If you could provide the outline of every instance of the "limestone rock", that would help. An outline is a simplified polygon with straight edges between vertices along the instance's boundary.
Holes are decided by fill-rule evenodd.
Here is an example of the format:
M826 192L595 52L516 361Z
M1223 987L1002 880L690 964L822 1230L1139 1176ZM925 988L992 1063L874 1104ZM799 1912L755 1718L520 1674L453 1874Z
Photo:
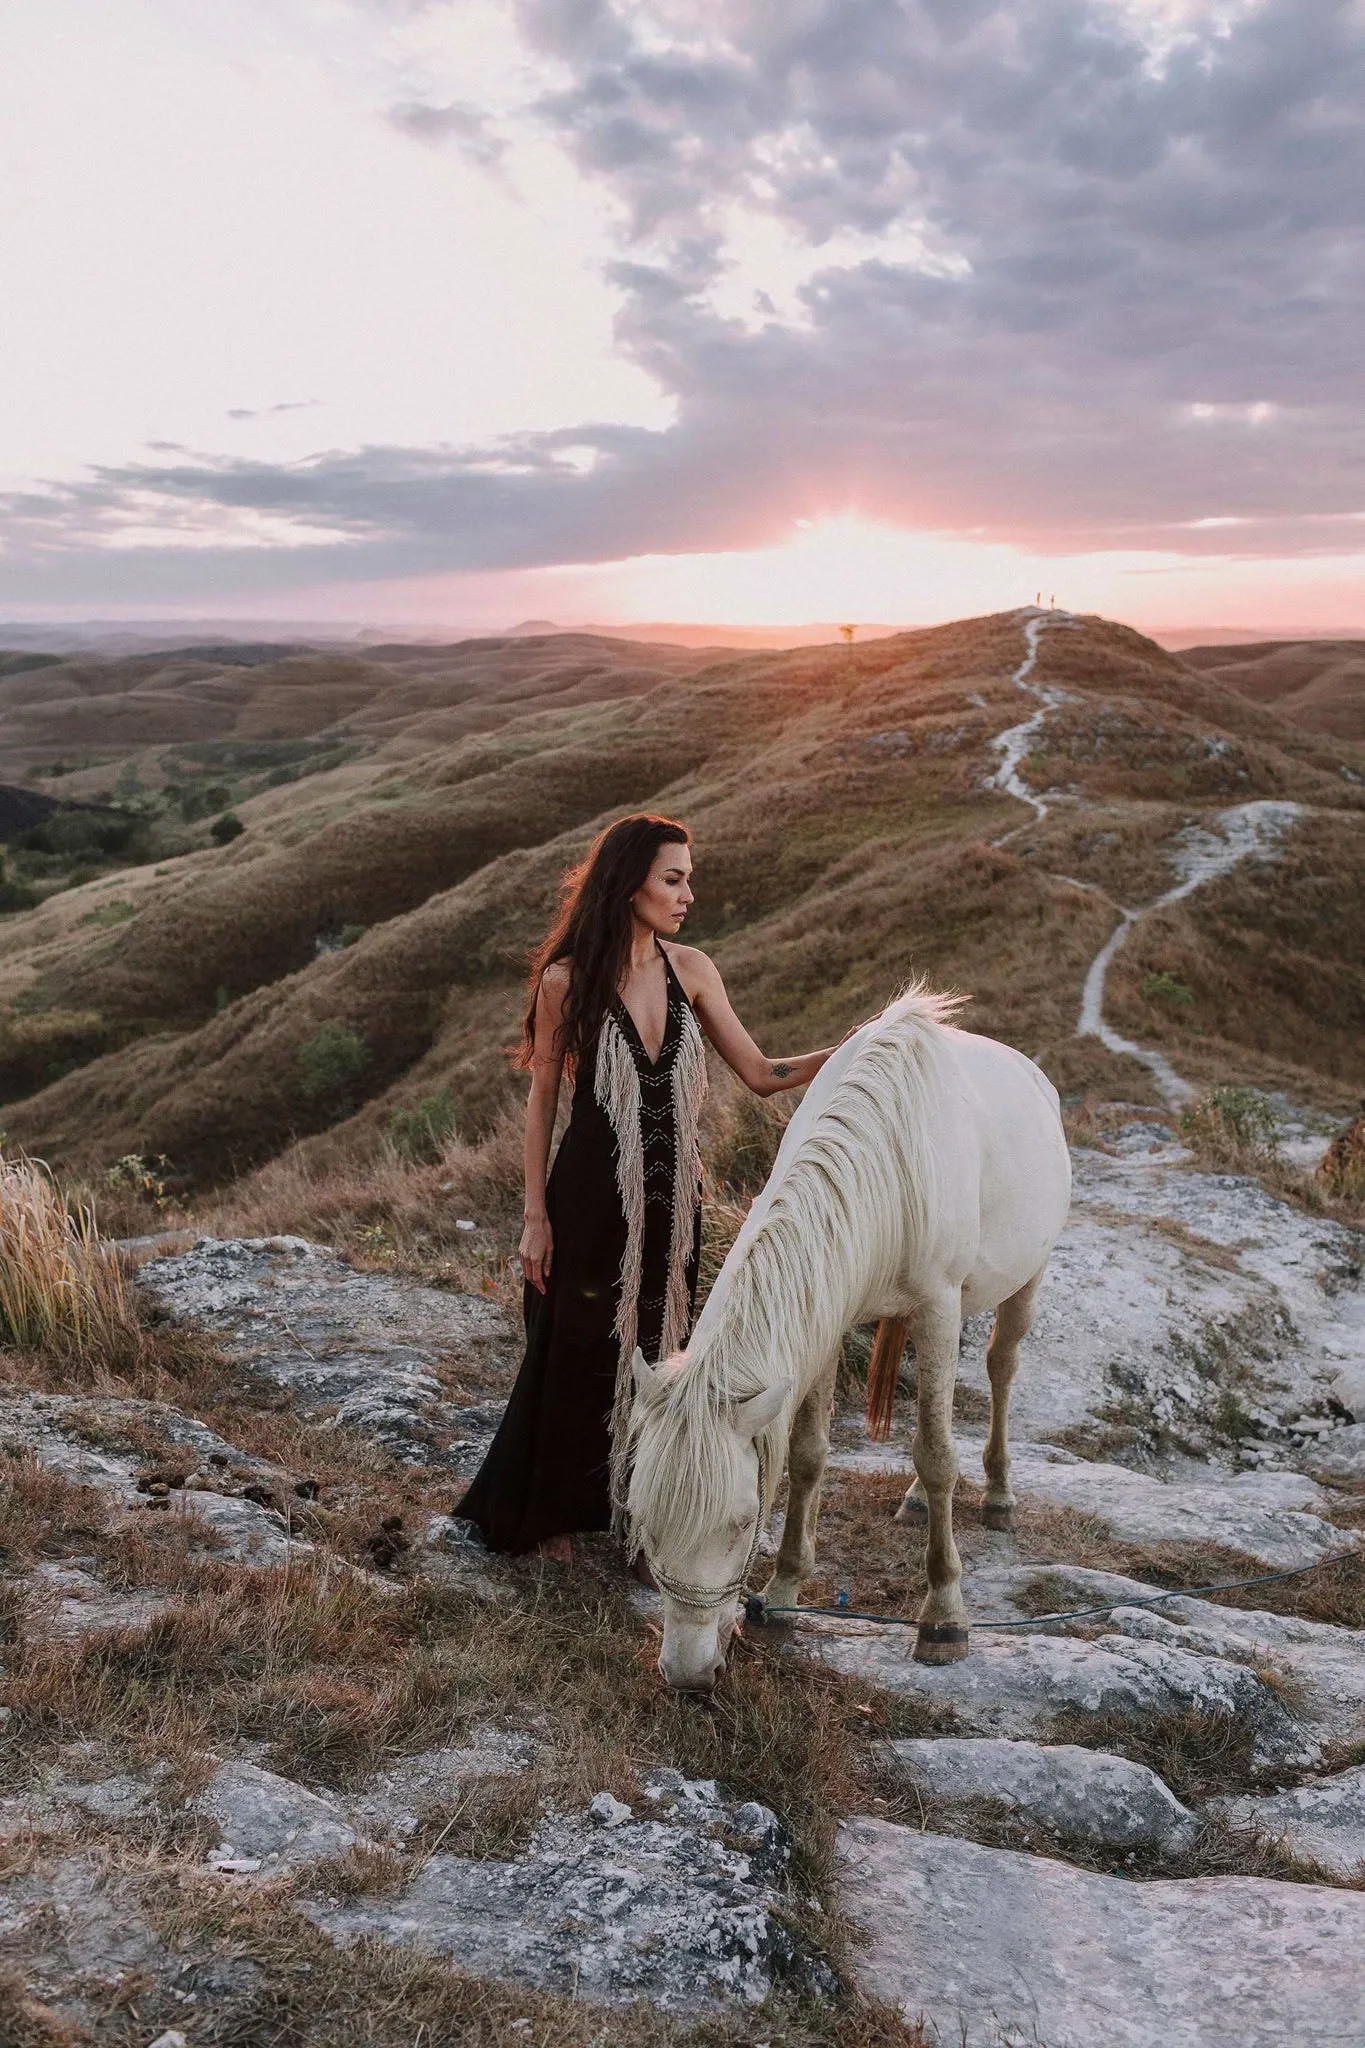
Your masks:
M530 1736L493 1729L477 1730L468 1747L439 1749L406 1757L370 1779L362 1791L343 1801L345 1814L357 1831L374 1839L401 1842L416 1832L426 1814L454 1802L473 1778L512 1776L530 1767L541 1747Z
M1099 1516L1117 1536L1139 1543L1183 1542L1216 1544L1261 1562L1269 1569L1292 1569L1352 1545L1353 1540L1313 1511L1325 1498L1313 1481L1283 1471L1214 1476L1202 1483L1167 1482L1113 1464L1038 1458L1021 1458L1015 1490Z
M211 1429L167 1402L117 1397L26 1393L6 1394L0 1408L0 1445L33 1451L43 1465L81 1483L125 1494L134 1492L142 1454L117 1448L121 1438L152 1432L169 1444L192 1449L201 1464L220 1463L269 1474L273 1469L256 1456L224 1441Z
M1271 1773L1282 1766L1309 1767L1320 1757L1320 1747L1292 1720L1273 1691L1251 1671L1228 1660L1198 1655L1162 1643L1131 1640L1115 1632L1092 1641L1029 1632L1012 1635L975 1634L968 1659L940 1668L913 1662L913 1629L890 1626L861 1630L843 1623L838 1634L807 1623L793 1649L891 1691L914 1694L943 1712L960 1729L980 1735L1045 1739L1063 1712L1142 1719L1153 1715L1194 1711L1233 1717L1253 1732L1255 1768Z
M1057 1861L996 1850L860 1818L841 1827L842 1905L872 1936L854 1967L865 1993L897 2005L911 2020L923 2015L930 2038L977 2048L1044 2042L1047 2048L1283 2048L1292 2041L1322 2048L1356 2048L1361 2039L1360 1950L1365 1938L1365 1895L1324 1887L1236 1877L1139 1883L1080 1871Z
M1072 1609L1112 1601L1107 1625L1119 1633L1250 1666L1272 1665L1296 1680L1294 1717L1317 1741L1349 1744L1365 1741L1365 1632L1256 1609L1231 1608L1186 1595L1164 1595L1158 1605L1128 1605L1152 1599L1153 1588L1126 1577L1075 1566L1025 1566L981 1569L968 1580L968 1602L980 1611L1023 1616L1035 1603L1027 1597L1042 1589L1053 1606ZM1069 1623L1042 1623L1052 1633L1065 1633Z
M174 1604L169 1598L146 1589L129 1592L113 1592L78 1561L40 1560L28 1574L27 1590L30 1598L29 1625L35 1632L70 1638L121 1630L144 1628Z
M1365 1484L1365 1419L1331 1431L1308 1446L1301 1455L1301 1461L1309 1472L1320 1479L1345 1483ZM1365 1388L1361 1390L1361 1413L1365 1417ZM1365 1379L1365 1370L1360 1376Z
M1331 1392L1336 1401L1349 1412L1356 1424L1365 1424L1365 1360L1356 1359L1343 1366L1332 1382Z
M1219 1798L1208 1803L1236 1823L1253 1825L1285 1843L1294 1855L1319 1863L1347 1880L1365 1877L1365 1765L1359 1765L1335 1775L1268 1797Z
M284 1519L252 1500L203 1490L173 1494L171 1512L207 1525L215 1555L259 1566L272 1566L286 1562L291 1554L297 1557L311 1554L313 1545L290 1539Z
M987 1798L1003 1802L1055 1834L1121 1850L1141 1847L1174 1850L1188 1846L1198 1832L1198 1822L1154 1772L1124 1758L1071 1745L1044 1745L1022 1740L940 1738L896 1741L885 1746L888 1756L925 1792L947 1800Z
M63 1857L53 1866L28 1869L21 1863L16 1874L0 1882L0 1946L7 1959L29 1954L39 1973L36 1986L41 1995L68 1994L74 1980L89 1978L107 1985L160 1959L160 1943L141 1917L75 1855Z
M541 1823L526 1853L513 1861L480 1861L438 1854L427 1860L404 1893L343 1902L303 1901L299 1908L341 1944L361 1938L420 1944L475 1974L529 1982L607 2003L641 1999L666 2008L690 2008L737 1996L755 2003L767 1995L775 1970L793 1961L791 1943L775 1913L774 1880L787 1853L776 1820L765 1808L731 1808L709 1784L696 1785L673 1772L662 1772L652 1787L661 1818L608 1814L552 1817Z
M1197 1481L1167 1481L1112 1463L1086 1460L1046 1444L1022 1443L1011 1446L1011 1483L1018 1496L1045 1500L1098 1517L1120 1538L1139 1543L1183 1542L1221 1545L1274 1569L1292 1569L1358 1544L1359 1536L1336 1528L1315 1511L1328 1503L1322 1488L1309 1478L1285 1470L1228 1474L1209 1467L1207 1478ZM830 1464L846 1469L904 1471L909 1485L914 1467L906 1455L862 1445L831 1454ZM962 1433L956 1438L963 1471L973 1476L980 1471L985 1438Z
M469 1464L469 1445L438 1448L435 1430L463 1433L453 1419L460 1411L445 1403L435 1365L451 1352L472 1346L515 1347L514 1333L503 1311L488 1301L419 1286L398 1276L357 1273L329 1251L294 1235L270 1238L223 1240L202 1238L187 1252L152 1260L141 1269L137 1279L176 1319L192 1319L220 1333L227 1349L255 1373L292 1393L301 1412L332 1409L338 1421L367 1431L397 1455L415 1463Z
M1303 1214L1247 1177L1191 1172L1175 1154L1159 1153L1118 1158L1082 1148L1074 1152L1072 1217L1051 1259L1011 1403L1017 1437L1041 1437L1118 1404L1198 1448L1225 1442L1218 1408L1227 1385L1271 1426L1320 1400L1343 1365L1365 1352L1365 1298L1359 1235L1339 1224ZM987 1392L984 1353L991 1318L973 1318L964 1337L962 1377L970 1387Z
M222 1830L222 1853L215 1859L221 1868L225 1859L257 1864L265 1873L344 1853L360 1839L339 1802L311 1791L246 1761L224 1763L194 1803L195 1810L212 1821Z

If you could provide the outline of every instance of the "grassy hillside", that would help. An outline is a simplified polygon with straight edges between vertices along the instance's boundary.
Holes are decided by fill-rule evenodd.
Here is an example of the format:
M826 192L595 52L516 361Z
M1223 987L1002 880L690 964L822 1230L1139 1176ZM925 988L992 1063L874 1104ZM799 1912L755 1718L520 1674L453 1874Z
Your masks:
M1064 1089L1152 1100L1147 1070L1075 1032L1084 973L1119 915L1167 890L1180 837L1230 806L1269 796L1306 807L1277 859L1252 862L1141 925L1110 977L1109 1021L1139 1043L1164 1047L1194 1081L1255 1080L1343 1110L1361 1091L1365 979L1365 795L1358 749L1301 725L1122 627L1095 618L1042 636L1035 680L1065 698L1046 714L1021 773L1052 805L1044 822L994 785L997 736L1038 708L1011 679L1024 653L1022 617L1007 613L869 643L702 660L692 650L513 640L452 650L377 650L363 660L317 655L238 672L232 737L345 709L348 759L233 799L242 837L65 890L0 924L0 1114L12 1138L49 1157L90 1169L126 1153L162 1154L205 1186L303 1143L306 1154L371 1156L394 1111L448 1088L466 1134L489 1129L515 1088L503 1051L514 1036L525 953L545 926L563 869L611 815L649 805L685 818L695 833L697 904L686 934L717 957L741 1013L767 1049L795 1050L839 1036L916 972L972 995L966 1021L1035 1054ZM51 669L12 678L30 690L24 714L60 743ZM349 1053L317 1069L339 1026Z
M1181 650L1181 660L1257 702L1270 705L1302 726L1347 740L1365 741L1365 641L1351 639L1266 642L1242 645L1210 645Z

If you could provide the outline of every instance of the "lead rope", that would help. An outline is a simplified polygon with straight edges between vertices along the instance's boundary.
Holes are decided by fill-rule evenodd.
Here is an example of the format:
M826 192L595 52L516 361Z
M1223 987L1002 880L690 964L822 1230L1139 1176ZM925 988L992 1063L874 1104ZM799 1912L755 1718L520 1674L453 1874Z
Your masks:
M1039 1627L1054 1623L1110 1613L1120 1608L1156 1606L1172 1600L1193 1598L1212 1593L1244 1589L1303 1576L1325 1566L1360 1557L1359 1551L1352 1549L1328 1554L1304 1566L1270 1574L1190 1588L1175 1588L1145 1597L1122 1596L1110 1602L1074 1610L1058 1611L1024 1619L983 1619L971 1621L970 1627L998 1631ZM848 1608L846 1592L839 1594L839 1605L823 1607L769 1606L760 1593L746 1598L745 1620L759 1626L771 1616L780 1615L825 1617L891 1626L916 1627L911 1617L859 1612Z

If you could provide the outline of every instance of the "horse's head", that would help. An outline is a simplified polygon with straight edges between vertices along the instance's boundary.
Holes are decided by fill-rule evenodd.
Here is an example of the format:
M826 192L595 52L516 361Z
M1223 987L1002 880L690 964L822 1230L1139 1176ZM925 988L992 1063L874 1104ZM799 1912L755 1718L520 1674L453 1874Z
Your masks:
M631 1426L634 1457L627 1508L634 1540L642 1547L662 1597L665 1630L658 1664L666 1681L677 1689L710 1692L723 1665L737 1617L737 1606L755 1551L763 1504L763 1476L757 1441L779 1413L789 1389L783 1383L716 1410L709 1407L696 1414L674 1397L679 1379L676 1367L650 1368L637 1348L634 1361L636 1395Z

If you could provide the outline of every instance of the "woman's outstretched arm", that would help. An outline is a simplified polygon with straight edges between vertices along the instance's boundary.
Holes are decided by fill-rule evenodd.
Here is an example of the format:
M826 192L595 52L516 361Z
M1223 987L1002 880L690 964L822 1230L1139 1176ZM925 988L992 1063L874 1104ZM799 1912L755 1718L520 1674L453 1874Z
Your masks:
M554 1249L546 1204L547 1172L563 1066L563 1053L557 1049L568 970L556 963L545 971L537 999L530 1090L527 1105L524 1148L524 1224L518 1251L523 1277L544 1294Z
M689 977L695 990L693 1001L706 1034L723 1059L754 1093L764 1097L807 1084L815 1075L835 1048L771 1059L760 1050L733 1010L718 969L707 956L689 947Z

